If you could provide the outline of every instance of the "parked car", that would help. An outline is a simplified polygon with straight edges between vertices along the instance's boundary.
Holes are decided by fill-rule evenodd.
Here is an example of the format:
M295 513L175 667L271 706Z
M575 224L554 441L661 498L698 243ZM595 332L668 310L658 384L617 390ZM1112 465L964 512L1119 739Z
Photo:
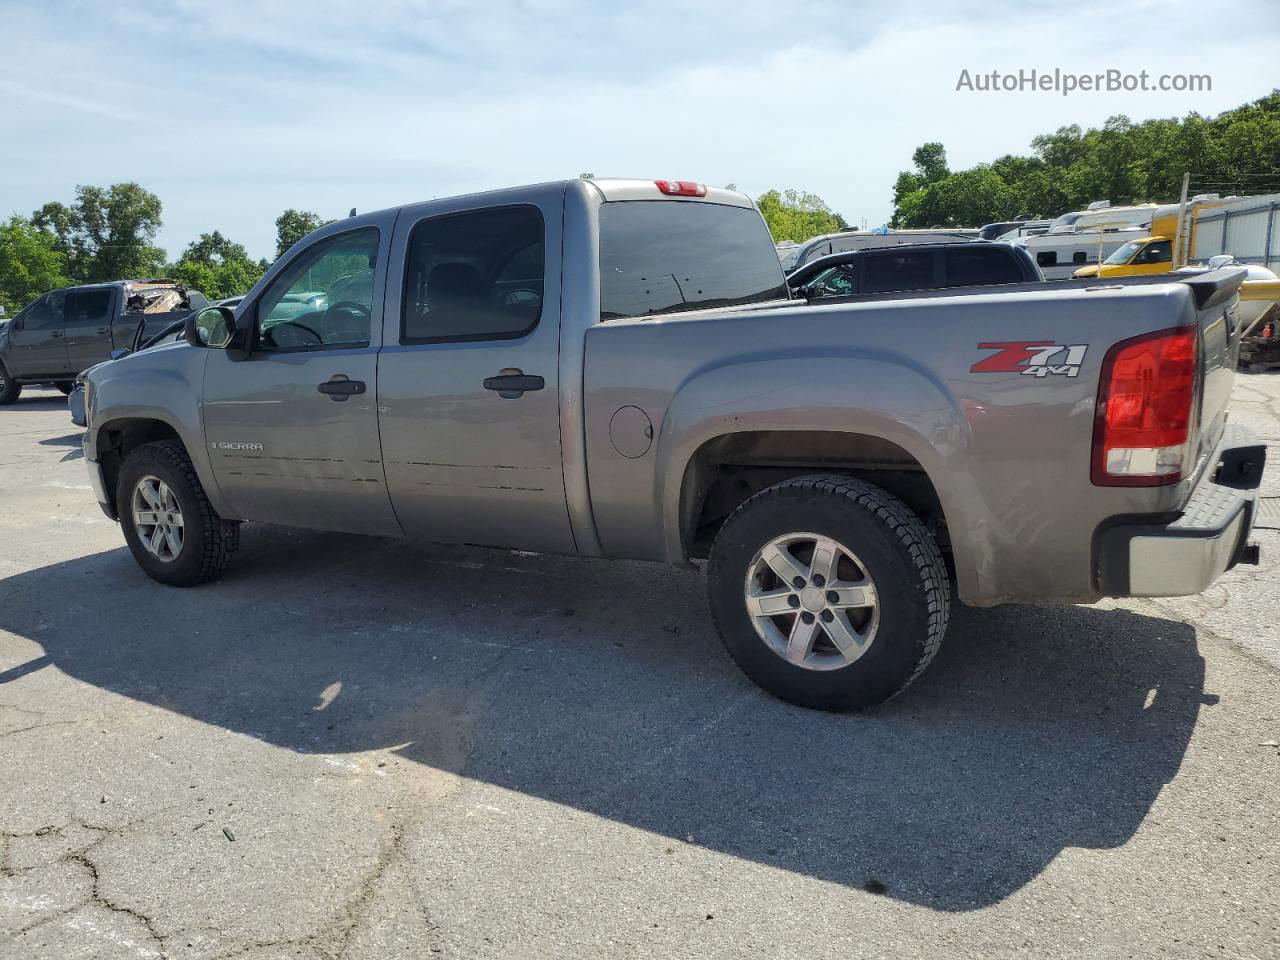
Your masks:
M138 280L64 288L50 292L23 308L0 334L0 406L16 401L24 384L51 383L69 395L76 374L109 358L113 350L132 346L139 334L152 334L195 309L207 307L209 302L199 293L170 280Z
M972 241L958 244L917 245L856 251L824 257L809 263L787 275L788 286L800 295L811 299L889 293L963 286L978 286L1041 281L1043 276L1024 248L1005 243Z
M966 228L938 228L877 231L850 230L839 233L815 237L794 248L779 252L784 271L790 272L824 256L864 249L926 244L966 242L978 239L978 230Z
M1237 345L1231 315L1242 272L1124 280L1098 286L1024 283L996 296L960 287L859 302L807 302L791 297L765 222L746 196L689 182L593 180L554 183L427 202L345 219L310 234L268 270L236 312L216 307L189 316L180 344L141 351L88 372L85 457L94 493L145 573L162 583L188 587L219 576L238 548L240 521L567 554L684 564L705 556L711 613L727 649L751 679L780 697L807 706L845 709L884 701L906 688L935 656L946 629L953 588L967 605L1197 594L1235 563L1258 561L1249 539L1266 447L1227 419ZM279 321L277 308L320 282L327 306ZM373 283L354 283L354 267L372 270Z

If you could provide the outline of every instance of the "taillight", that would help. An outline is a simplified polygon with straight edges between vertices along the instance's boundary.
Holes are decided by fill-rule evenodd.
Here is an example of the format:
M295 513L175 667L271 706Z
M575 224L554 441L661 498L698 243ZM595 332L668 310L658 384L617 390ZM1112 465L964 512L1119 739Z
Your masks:
M655 180L655 184L661 192L668 195L701 197L706 195L708 189L704 184L688 181Z
M1192 454L1189 444L1198 373L1198 329L1194 325L1156 332L1120 342L1109 350L1102 363L1093 439L1092 483L1106 486L1151 486L1175 483L1185 475Z

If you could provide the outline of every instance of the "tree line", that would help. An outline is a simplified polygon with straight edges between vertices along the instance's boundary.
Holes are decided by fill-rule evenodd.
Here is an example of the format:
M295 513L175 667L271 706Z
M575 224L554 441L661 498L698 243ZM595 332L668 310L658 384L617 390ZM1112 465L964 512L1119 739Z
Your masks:
M1191 192L1249 195L1280 191L1280 89L1264 97L1211 118L1192 112L1181 118L1157 119L1135 123L1123 115L1110 117L1102 127L1084 130L1075 124L1032 138L1030 155L1006 155L961 171L949 170L944 145L936 142L922 144L912 155L913 169L899 174L893 189L893 227L973 226L1010 219L1054 217L1105 198L1115 204L1176 201L1185 172L1192 172Z
M214 300L246 293L272 263L266 259L252 260L245 247L216 230L202 234L185 248L177 260L169 262L165 251L153 244L161 225L162 204L158 197L135 183L119 183L107 187L77 186L74 202L48 202L27 217L15 215L0 224L0 302L10 315L48 290L76 284L153 277L170 277ZM276 220L276 259L306 234L329 222L313 212L288 208Z

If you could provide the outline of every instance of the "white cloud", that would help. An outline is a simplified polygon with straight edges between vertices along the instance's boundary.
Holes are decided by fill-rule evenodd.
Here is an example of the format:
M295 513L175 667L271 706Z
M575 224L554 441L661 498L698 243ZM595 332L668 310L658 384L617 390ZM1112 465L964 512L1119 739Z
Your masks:
M263 4L183 1L116 7L56 4L0 12L0 129L4 134L0 212L27 212L49 199L69 199L76 184L135 179L160 195L166 209L162 243L174 254L199 232L218 228L263 256L273 250L273 218L288 205L334 215L465 191L576 175L677 176L738 185L752 193L791 186L818 193L850 219L885 220L893 181L919 142L941 140L956 168L1028 149L1031 136L1073 122L1095 126L1116 112L1142 118L1219 111L1265 94L1280 23L1264 2L1240 3L1216 26L1202 5L1172 3L972 4L711 3L692 11L653 2L611 8L564 0L517 3L430 2ZM954 91L959 71L1032 68L1087 72L1110 69L1213 74L1213 91L1205 94L979 94Z

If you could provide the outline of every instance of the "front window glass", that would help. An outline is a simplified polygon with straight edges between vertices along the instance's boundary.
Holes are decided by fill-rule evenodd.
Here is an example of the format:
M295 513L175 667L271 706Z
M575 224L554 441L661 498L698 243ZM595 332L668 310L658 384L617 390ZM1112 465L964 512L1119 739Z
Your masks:
M1104 263L1110 265L1120 265L1127 264L1132 256L1142 247L1141 241L1131 241L1126 243L1116 250L1104 260Z
M601 320L634 317L786 299L787 289L778 256L760 214L753 208L677 200L607 202L600 207Z
M365 228L322 241L300 255L272 283L258 303L257 348L267 350L365 346L369 344L373 305L373 282L377 264L378 232L375 228Z
M1141 258L1142 262L1150 264L1167 263L1172 261L1170 240L1156 241L1148 245Z
M66 296L65 291L54 291L28 308L23 317L23 329L29 330L50 329L63 326L63 310Z

